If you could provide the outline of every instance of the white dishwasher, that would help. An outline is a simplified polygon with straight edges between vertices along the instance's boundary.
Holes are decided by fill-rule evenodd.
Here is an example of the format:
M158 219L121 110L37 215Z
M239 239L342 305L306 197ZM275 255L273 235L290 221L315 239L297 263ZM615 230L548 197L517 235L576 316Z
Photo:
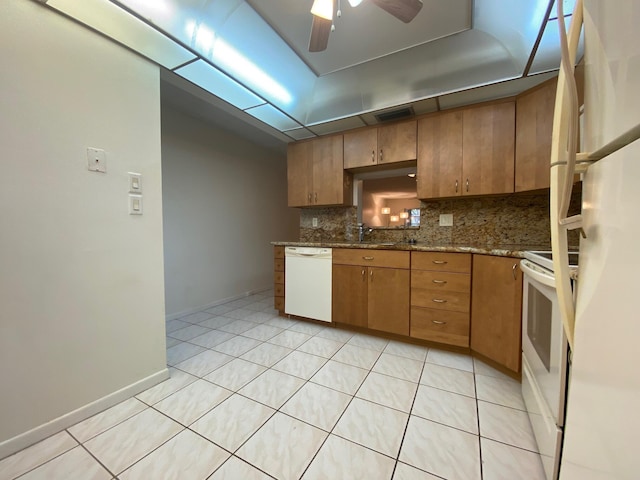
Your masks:
M332 278L332 248L300 247L285 247L285 313L312 319L331 322Z

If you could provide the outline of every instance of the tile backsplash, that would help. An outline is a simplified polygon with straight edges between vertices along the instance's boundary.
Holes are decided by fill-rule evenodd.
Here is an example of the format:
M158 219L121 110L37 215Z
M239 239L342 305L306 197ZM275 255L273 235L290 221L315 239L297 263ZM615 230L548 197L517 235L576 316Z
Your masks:
M444 199L421 202L421 224L420 228L398 229L376 229L366 237L368 242L399 242L412 239L424 244L435 245L465 245L474 246L527 245L550 249L549 206L549 196L546 192L541 194L521 194L504 196ZM329 207L321 208L300 209L300 242L348 242L357 241L357 207ZM453 214L453 226L439 226L439 214ZM580 212L580 192L574 192L572 200L572 212ZM578 245L577 233L570 232L569 245ZM317 218L317 227L313 227L313 218Z

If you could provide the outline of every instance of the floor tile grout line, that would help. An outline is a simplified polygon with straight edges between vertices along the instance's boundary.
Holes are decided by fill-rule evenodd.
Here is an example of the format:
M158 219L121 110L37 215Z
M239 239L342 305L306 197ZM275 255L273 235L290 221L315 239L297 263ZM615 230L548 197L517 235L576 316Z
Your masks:
M2 459L4 460L20 453L55 435L59 434L63 431L70 435L73 439L77 443L72 447L63 451L52 457L40 463L26 471L21 473L17 476L13 476L10 480L14 480L18 479L31 472L37 469L57 458L69 452L80 445L74 437L65 429L64 429L46 438L24 448Z
M473 382L476 399L475 401L477 421L478 437L477 441L478 441L479 464L480 472L480 479L483 480L484 478L484 473L482 451L482 441L481 443L482 433L480 427L480 419L479 404L477 387L475 370L476 370L475 362L472 359L472 364Z
M117 475L110 470L103 462L98 459L96 455L95 455L86 447L85 442L80 442L72 433L67 430L67 432L70 435L78 442L80 447L84 449L87 453L109 473L112 477L113 478L117 477Z
M419 383L416 389L411 406L409 412L403 433L398 450L398 451L395 461L396 459L392 475L392 479L395 473L401 452L404 445L405 440L409 422L410 422L412 413L414 408L419 389ZM420 374L421 379L424 370L427 356L425 358L425 363L423 363L422 368Z

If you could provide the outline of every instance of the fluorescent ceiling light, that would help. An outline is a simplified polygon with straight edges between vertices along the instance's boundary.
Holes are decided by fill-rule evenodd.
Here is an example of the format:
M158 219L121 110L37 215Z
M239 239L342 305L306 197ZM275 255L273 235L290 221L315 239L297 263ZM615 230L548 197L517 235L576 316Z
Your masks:
M311 9L311 13L316 16L329 20L333 20L333 0L314 0L314 2Z
M274 98L283 104L287 105L291 104L293 97L286 89L260 68L222 39L218 38L215 41L213 51L213 62L224 70L230 73L244 84L250 87L255 91L268 98Z
M363 1L361 0L349 0L349 4L353 7L357 7Z

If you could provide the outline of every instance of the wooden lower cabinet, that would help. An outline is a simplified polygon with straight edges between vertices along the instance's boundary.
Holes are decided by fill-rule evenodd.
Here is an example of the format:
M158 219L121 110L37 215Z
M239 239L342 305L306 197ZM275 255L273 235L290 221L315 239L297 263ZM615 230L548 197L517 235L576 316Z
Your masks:
M471 276L471 255L463 253L412 252L411 259L411 318L410 337L463 347L469 347Z
M369 328L375 330L409 336L409 300L410 288L409 253L356 249L350 250L334 250L333 260L332 301L332 318L334 322Z
M403 335L409 335L409 310L410 276L409 270L386 268L368 267L368 328Z
M362 327L368 327L368 310L367 299L368 285L366 273L366 267L347 265L338 265L334 264L332 268L332 321Z
M519 259L515 258L480 255L473 255L473 270L471 318L472 322L471 333L471 349L514 372L520 372L521 366L521 319L522 297L522 273L519 267Z

